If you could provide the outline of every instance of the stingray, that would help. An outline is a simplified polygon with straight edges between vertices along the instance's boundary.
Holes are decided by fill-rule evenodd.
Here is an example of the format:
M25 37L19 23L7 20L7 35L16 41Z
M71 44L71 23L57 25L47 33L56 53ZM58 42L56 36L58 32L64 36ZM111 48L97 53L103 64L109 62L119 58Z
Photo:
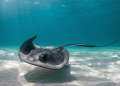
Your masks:
M51 69L58 69L62 68L67 64L69 63L69 53L64 47L68 46L72 46L72 45L76 46L91 47L103 47L101 46L92 45L86 44L82 44L78 43L72 44L63 45L55 48L53 47L41 47L34 44L33 41L38 37L36 36L33 37L24 42L21 46L19 50L18 55L21 61L23 61L32 65L33 65L46 68ZM119 40L117 40L109 44L105 45L102 46L107 46L112 44L116 42L117 41Z

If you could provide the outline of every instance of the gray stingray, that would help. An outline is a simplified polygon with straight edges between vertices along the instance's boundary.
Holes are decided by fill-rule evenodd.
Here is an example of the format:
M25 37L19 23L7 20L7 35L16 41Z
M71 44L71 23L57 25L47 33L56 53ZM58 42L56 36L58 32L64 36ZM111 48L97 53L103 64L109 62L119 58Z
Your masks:
M21 46L19 50L19 53L18 53L20 60L33 65L46 68L51 69L59 69L63 67L68 63L69 59L69 52L65 49L64 48L64 47L73 45L77 46L92 47L100 47L102 46L98 46L86 44L82 44L78 43L74 44L69 44L57 47L58 48L50 47L41 47L34 44L33 41L38 37L36 36L33 37L24 42ZM103 46L107 46L112 44L116 42L117 41L119 40L116 40L116 41L112 43L107 45L103 45Z

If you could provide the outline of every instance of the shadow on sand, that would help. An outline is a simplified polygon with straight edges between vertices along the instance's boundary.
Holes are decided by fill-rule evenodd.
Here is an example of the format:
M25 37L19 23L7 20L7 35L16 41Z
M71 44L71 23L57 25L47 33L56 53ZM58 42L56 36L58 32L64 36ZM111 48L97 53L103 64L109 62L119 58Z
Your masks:
M59 83L70 82L77 79L76 78L76 77L70 74L70 66L65 66L64 68L57 70L52 70L39 67L37 67L25 74L24 76L27 81L33 83Z

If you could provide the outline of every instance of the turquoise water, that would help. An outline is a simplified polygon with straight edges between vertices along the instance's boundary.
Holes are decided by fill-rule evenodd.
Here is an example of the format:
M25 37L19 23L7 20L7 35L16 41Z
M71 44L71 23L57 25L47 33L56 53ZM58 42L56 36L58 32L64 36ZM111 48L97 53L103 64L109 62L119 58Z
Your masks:
M34 66L20 61L18 55L19 48L23 42L32 37L37 35L37 39L33 42L39 46L53 46L57 47L62 45L74 43L82 43L94 45L103 45L108 44L120 38L120 0L0 0L0 86L120 86L120 41L117 42L109 46L105 47L87 47L87 48L72 46L66 48L69 52L70 56L69 57L69 65L67 65L63 68L59 70L52 70Z
M115 40L120 38L120 10L119 12L120 6L120 1L118 0L33 0L0 0L0 46L19 46L27 39L32 37L38 34L38 38L35 42L38 44L36 45L47 46L58 46L71 43L85 43L89 44L100 45L107 44ZM120 42L119 42L111 46L120 46Z

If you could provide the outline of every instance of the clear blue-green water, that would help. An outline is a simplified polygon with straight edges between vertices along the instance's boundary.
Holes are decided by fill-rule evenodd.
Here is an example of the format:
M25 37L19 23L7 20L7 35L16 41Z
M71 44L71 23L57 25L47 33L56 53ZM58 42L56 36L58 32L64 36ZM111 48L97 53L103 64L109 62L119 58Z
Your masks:
M66 48L69 52L70 56L69 61L70 66L66 66L59 70L51 70L39 67L34 66L20 61L18 55L19 48L23 42L32 37L37 35L37 39L33 42L39 46L53 46L57 47L62 45L74 43L81 43L95 45L103 45L108 44L120 38L120 0L0 0L0 86L120 86L120 41L117 42L109 46L105 47L97 47L91 48L87 47L87 48L71 46Z
M120 38L120 1L118 0L0 0L0 46L19 46L27 39L32 37L38 34L38 38L35 42L38 44L36 45L51 46L58 46L71 43L84 43L98 45L106 44ZM120 46L120 42L119 42L111 46Z

